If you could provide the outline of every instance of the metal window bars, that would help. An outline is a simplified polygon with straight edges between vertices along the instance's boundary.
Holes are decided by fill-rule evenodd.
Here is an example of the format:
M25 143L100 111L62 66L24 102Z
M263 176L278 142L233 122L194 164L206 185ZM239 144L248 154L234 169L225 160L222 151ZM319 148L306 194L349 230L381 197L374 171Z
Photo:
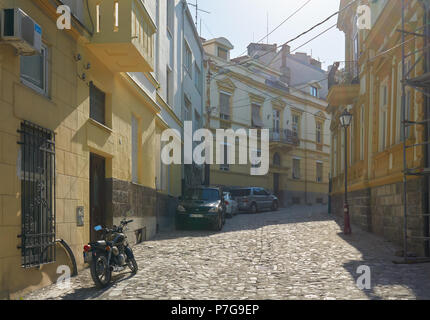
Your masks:
M21 184L21 199L22 233L17 237L21 238L21 245L17 247L22 251L22 267L27 268L36 267L56 261L55 239L56 218L55 201L55 134L50 130L41 127L27 121L23 121L19 132L21 140L17 143L21 146L20 153L20 164L18 170L20 174Z
M397 31L401 32L402 64L402 95L401 104L403 155L403 206L404 226L403 253L404 263L411 263L430 262L429 256L429 248L430 238L428 233L430 213L425 213L430 211L429 202L429 189L430 165L429 161L430 157L430 141L425 141L418 143L408 145L409 133L410 128L416 126L424 126L425 140L429 139L430 104L430 100L425 104L424 113L424 119L420 120L413 120L409 119L410 114L407 109L407 88L421 92L425 97L430 98L430 43L429 38L430 34L430 30L428 22L428 8L424 0L420 2L424 9L424 22L423 26L413 31L406 30L405 26L406 24L405 17L407 10L406 5L406 1L402 0L401 13L401 19L402 29ZM408 176L420 176L424 177L424 190L423 213L411 214L408 211L408 199L407 194ZM407 155L407 151L418 147L425 147L425 165L428 168L408 168ZM425 236L417 236L408 233L408 221L412 218L423 218ZM427 257L413 257L408 253L409 240L423 241ZM415 37L424 37L424 43L423 47L411 53L406 54L406 35ZM423 61L424 67L424 73L416 78L414 71L421 61ZM406 62L411 56L415 56L415 61L413 66Z

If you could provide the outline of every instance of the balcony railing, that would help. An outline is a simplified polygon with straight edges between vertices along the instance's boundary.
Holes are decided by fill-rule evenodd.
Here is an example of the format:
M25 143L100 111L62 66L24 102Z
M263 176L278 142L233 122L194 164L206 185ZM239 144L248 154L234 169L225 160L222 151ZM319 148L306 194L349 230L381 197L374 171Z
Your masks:
M94 26L94 34L88 47L112 72L152 72L154 69L154 35L156 31L156 26L153 21L145 6L141 0L105 0L101 1L91 0L89 7Z
M279 143L289 145L298 146L300 142L300 140L296 132L292 130L286 129L278 129L280 130L271 129L270 132L270 142L275 143Z
M336 62L332 67L329 73L328 79L329 89L333 86L338 85L346 85L359 84L359 70L358 63L354 61L350 62Z
M358 97L360 90L359 68L357 62L352 62L342 63L336 62L332 67L329 73L328 79L329 85L329 92L327 98L330 106L343 106L347 105L352 104L354 100Z

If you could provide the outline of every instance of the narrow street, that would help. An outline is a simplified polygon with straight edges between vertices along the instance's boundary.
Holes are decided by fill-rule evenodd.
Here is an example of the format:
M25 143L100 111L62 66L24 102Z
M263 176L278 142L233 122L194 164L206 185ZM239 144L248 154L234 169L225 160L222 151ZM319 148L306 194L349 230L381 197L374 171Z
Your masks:
M211 299L419 299L430 299L430 264L404 265L393 264L395 247L383 239L361 231L353 227L353 235L347 238L342 235L340 225L330 216L313 207L282 210L275 213L261 213L256 215L242 214L228 220L222 232L218 233L199 230L161 232L155 239L133 247L140 270L134 277L128 271L113 277L117 280L106 290L95 290L88 268L71 280L72 288L68 290L60 290L54 285L32 293L22 299ZM371 271L372 289L363 291L356 286L357 268L361 265L368 265Z

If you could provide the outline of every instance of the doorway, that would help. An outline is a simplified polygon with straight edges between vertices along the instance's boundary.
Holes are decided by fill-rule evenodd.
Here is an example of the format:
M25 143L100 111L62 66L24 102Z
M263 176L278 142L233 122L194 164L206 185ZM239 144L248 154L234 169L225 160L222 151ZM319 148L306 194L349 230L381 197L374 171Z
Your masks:
M105 159L97 155L91 153L90 156L90 221L90 241L93 242L99 240L99 235L94 229L95 226L100 225L105 226L106 221L105 210Z

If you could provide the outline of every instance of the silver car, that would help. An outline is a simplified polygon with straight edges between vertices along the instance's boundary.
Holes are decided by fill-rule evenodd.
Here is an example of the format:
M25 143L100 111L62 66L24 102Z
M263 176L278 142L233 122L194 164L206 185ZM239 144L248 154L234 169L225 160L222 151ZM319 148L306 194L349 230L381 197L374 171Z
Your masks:
M230 190L230 192L234 200L236 200L238 204L239 210L244 211L249 211L253 213L256 213L260 211L267 210L277 211L279 207L279 201L277 197L269 192L263 188L257 187L248 187L246 188L238 188Z

